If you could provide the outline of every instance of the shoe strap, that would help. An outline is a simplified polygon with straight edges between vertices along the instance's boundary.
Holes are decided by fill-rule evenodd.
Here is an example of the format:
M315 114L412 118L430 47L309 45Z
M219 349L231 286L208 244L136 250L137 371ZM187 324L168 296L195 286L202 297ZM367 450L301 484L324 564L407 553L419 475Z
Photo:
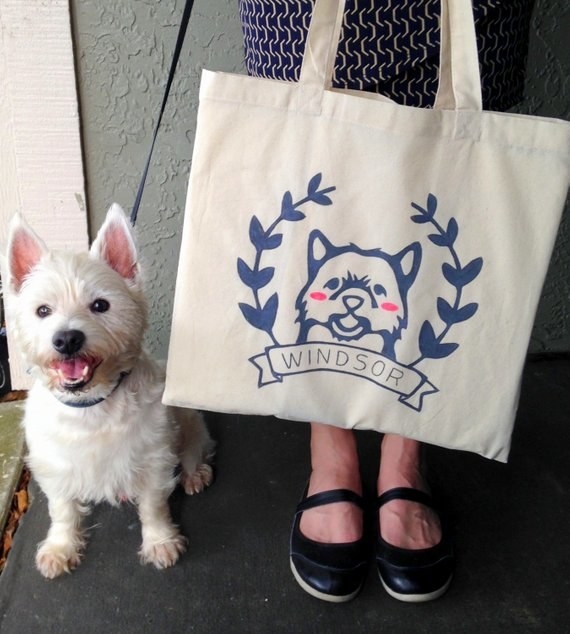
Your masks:
M345 489L338 489L328 491L320 492L305 498L297 505L296 514L298 514L313 508L339 502L349 502L354 504L363 510L364 508L364 502L362 497L351 490Z
M403 500L416 502L436 510L438 510L431 496L426 492L416 489L408 487L398 487L386 491L377 498L376 505L378 509L385 504L393 500Z

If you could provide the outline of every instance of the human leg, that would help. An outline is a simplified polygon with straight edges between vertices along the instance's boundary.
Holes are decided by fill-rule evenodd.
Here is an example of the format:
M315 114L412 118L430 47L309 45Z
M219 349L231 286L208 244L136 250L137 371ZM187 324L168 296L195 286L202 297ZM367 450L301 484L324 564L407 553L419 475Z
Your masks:
M420 504L406 500L395 499L383 505L379 512L379 520L384 540L397 547L408 549L419 549L431 547L441 540L441 528L437 513L432 509ZM393 434L386 434L382 442L381 457L377 488L379 495L398 487L407 487L427 492L427 485L421 470L421 443Z
M311 424L311 476L307 490L297 509L291 535L290 562L295 579L304 590L313 596L329 602L347 602L357 595L364 581L367 567L367 555L363 533L363 501L360 495L361 488L358 458L353 432L319 424Z
M353 431L317 423L311 423L311 474L307 496L336 489L348 489L360 495L362 491L356 442ZM348 502L339 502L308 510L303 513L300 524L301 531L307 537L316 541L326 543L339 543L355 541L362 536L362 512L354 505Z
M447 532L442 526L436 508L427 488L421 469L421 445L415 441L392 435L386 435L382 443L381 465L378 480L379 533L376 558L379 575L385 590L394 598L408 602L422 602L436 599L446 591L451 581L454 564L453 548Z

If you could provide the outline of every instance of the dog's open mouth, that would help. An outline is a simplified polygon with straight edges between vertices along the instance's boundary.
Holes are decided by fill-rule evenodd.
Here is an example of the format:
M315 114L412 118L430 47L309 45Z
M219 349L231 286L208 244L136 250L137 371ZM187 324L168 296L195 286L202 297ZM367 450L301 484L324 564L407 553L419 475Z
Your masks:
M86 386L91 380L97 367L98 367L102 360L96 357L86 356L75 357L57 360L50 364L50 368L56 372L61 388L68 390L77 390Z
M350 339L359 337L364 331L364 326L362 322L352 314L339 317L331 322L331 328L334 334L341 339Z

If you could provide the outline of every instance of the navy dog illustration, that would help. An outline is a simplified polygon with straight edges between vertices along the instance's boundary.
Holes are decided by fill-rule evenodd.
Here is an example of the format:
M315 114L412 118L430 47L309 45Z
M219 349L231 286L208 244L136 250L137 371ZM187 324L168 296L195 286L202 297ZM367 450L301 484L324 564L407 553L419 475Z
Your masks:
M378 337L377 351L395 360L394 346L408 322L407 294L418 273L422 255L421 246L417 241L395 255L391 255L379 249L364 250L353 244L335 246L318 230L313 230L309 236L308 245L308 281L299 294L295 305L299 314L297 321L301 326L297 343L327 339L341 342L370 341L371 335Z

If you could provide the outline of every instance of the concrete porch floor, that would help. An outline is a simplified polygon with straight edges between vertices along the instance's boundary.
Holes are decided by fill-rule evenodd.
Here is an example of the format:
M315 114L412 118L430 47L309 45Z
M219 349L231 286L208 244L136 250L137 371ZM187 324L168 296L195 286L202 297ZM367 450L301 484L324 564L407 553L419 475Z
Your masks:
M32 485L33 501L17 532L13 549L0 579L0 629L3 634L62 633L269 633L486 632L569 632L570 622L570 475L569 460L570 360L529 361L525 374L520 408L509 465L501 465L470 454L430 447L428 451L432 485L446 499L456 534L457 572L447 595L430 604L406 605L385 595L372 565L363 592L350 604L330 605L307 596L294 582L288 565L288 541L293 512L308 475L308 425L277 420L209 414L209 423L218 443L217 480L205 494L187 498L178 491L172 497L173 514L190 540L189 551L174 568L160 572L140 565L136 555L141 535L134 507L97 506L88 521L90 536L84 561L74 573L53 581L44 580L34 568L35 545L44 538L48 525L45 497ZM377 467L377 434L365 432L358 434L365 480L372 484Z

